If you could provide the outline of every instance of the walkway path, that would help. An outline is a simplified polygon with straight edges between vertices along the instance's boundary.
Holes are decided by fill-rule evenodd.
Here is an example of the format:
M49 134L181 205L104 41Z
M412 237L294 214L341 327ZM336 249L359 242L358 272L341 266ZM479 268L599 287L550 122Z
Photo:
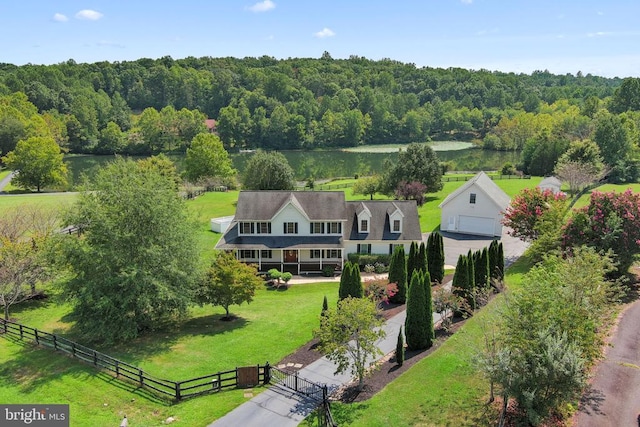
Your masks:
M12 172L7 175L7 176L0 180L0 193L4 190L5 186L9 184L12 178L13 178L14 172Z
M316 404L309 399L302 398L294 393L279 386L273 386L213 423L209 427L241 426L246 427L295 427L315 409ZM334 375L337 366L325 357L318 360L299 370L299 376L314 382L328 385L330 392L351 381L352 377L349 373ZM399 328L404 325L407 312L403 311L386 321L382 328L386 331L387 336L379 342L378 346L385 355L395 351ZM434 323L440 320L439 314L434 314Z
M640 344L640 301L636 301L626 309L615 331L606 353L606 358L598 364L588 392L583 396L579 410L574 419L574 425L578 427L602 427L637 426L640 412Z

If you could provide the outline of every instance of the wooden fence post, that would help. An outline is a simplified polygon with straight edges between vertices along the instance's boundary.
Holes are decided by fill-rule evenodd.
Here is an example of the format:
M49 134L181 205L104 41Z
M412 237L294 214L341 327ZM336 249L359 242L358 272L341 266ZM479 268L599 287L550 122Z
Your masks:
M97 354L95 350L93 350L93 363L96 367L97 365Z
M181 383L180 382L176 382L175 385L175 390L176 400L180 401L181 399L181 386L180 388Z
M57 337L54 333L53 338L54 350L58 351L57 342Z
M39 340L38 331L37 329L34 329L34 332L36 343L39 344Z
M140 385L143 386L144 384L144 380L143 371L140 369L138 369L139 373L138 373Z

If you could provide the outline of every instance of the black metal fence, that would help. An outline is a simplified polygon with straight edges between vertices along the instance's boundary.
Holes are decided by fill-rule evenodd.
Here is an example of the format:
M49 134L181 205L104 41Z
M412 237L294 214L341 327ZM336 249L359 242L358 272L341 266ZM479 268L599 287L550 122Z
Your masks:
M126 380L151 391L159 395L179 401L188 398L219 391L226 388L264 384L269 382L269 364L249 367L237 368L182 381L175 381L159 378L151 375L139 368L95 350L62 337L52 334L14 322L0 319L0 333L18 340L30 340L38 345L62 352L98 368L115 374L116 378ZM253 385L243 382L238 373L247 368L255 372Z

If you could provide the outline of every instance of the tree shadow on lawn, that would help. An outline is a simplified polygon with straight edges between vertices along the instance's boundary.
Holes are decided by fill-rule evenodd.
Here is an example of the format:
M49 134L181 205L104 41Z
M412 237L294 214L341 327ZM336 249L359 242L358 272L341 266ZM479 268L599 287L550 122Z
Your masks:
M64 378L72 378L73 382L84 383L92 378L96 378L103 381L110 386L114 386L133 395L151 402L168 405L172 403L167 399L162 399L148 390L121 378L117 378L112 374L89 365L78 359L67 357L63 354L50 349L37 346L32 343L10 338L8 339L22 347L15 358L3 363L0 368L0 377L19 388L20 392L27 394L36 392L42 387L52 383L71 383Z

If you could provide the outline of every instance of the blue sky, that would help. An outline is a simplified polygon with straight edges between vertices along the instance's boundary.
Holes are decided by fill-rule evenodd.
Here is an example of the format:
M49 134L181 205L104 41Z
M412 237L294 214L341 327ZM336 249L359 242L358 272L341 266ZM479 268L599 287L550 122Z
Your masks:
M121 61L168 56L178 59L189 56L238 57L269 55L276 58L303 57L319 58L326 50L336 59L357 55L372 59L388 58L421 66L440 67L456 67L530 73L535 70L547 70L558 74L582 72L609 77L640 76L640 1L636 0L394 0L315 0L180 0L176 1L118 0L3 0L0 5L0 62L16 64L53 64L73 59L77 62Z

